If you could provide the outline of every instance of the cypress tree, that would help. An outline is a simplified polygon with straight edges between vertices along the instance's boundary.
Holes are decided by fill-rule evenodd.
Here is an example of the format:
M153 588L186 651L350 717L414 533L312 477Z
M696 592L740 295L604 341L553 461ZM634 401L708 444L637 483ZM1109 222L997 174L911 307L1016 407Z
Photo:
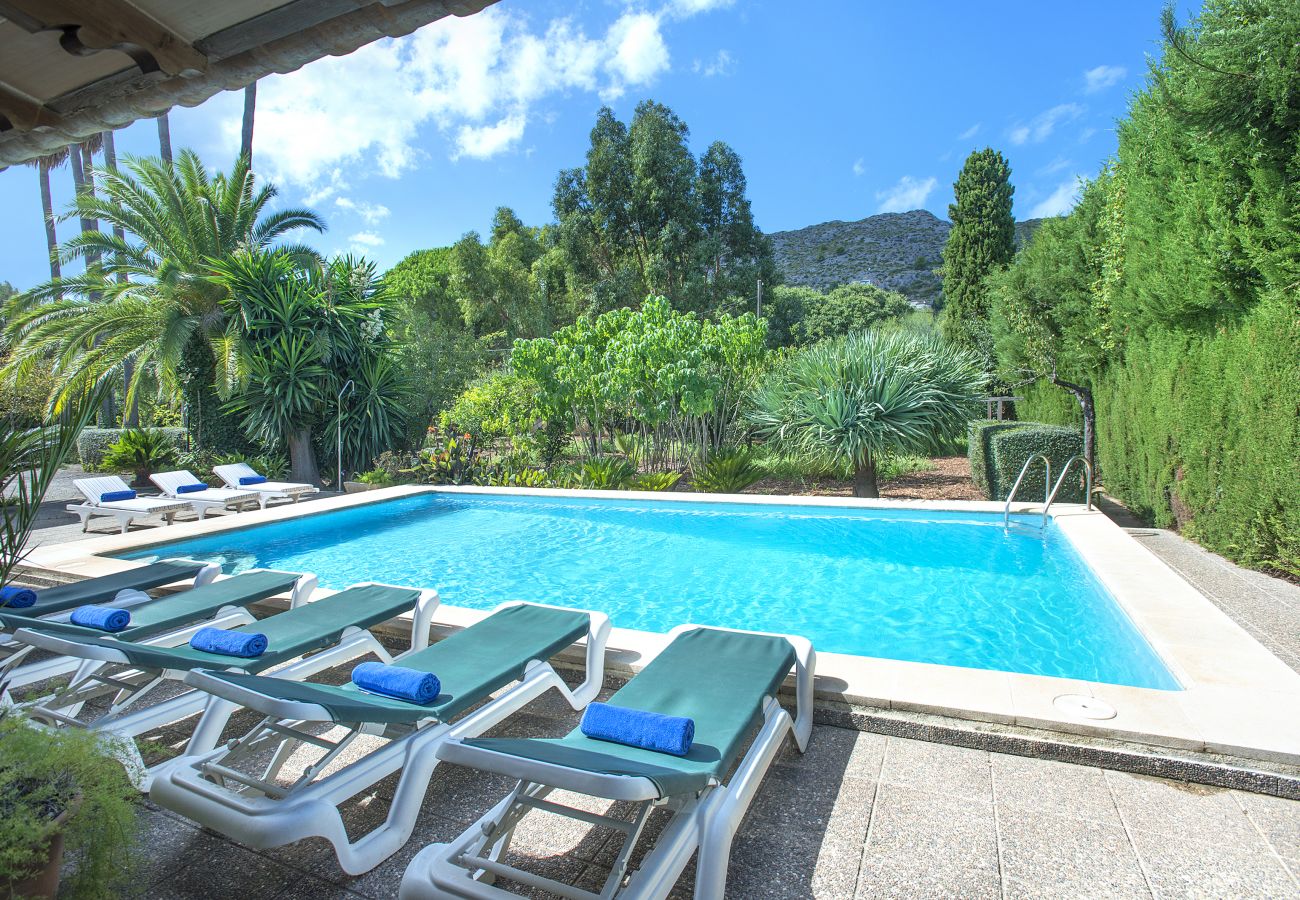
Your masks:
M1009 265L1015 253L1012 205L1013 188L1010 182L1010 166L1001 152L987 148L969 154L954 186L955 202L948 207L952 228L943 251L942 271L944 299L943 332L952 341L980 352L992 364L992 343L990 335L988 291L984 283L985 276Z

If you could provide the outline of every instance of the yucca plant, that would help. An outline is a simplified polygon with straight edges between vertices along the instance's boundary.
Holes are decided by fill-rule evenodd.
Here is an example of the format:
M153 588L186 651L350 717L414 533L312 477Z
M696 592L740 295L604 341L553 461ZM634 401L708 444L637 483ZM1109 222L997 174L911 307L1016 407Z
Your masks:
M898 331L867 331L828 341L794 353L754 391L749 419L760 435L786 451L853 467L855 497L878 497L877 468L889 454L928 453L963 430L976 413L987 379L976 353L950 345L937 335Z
M704 461L697 464L692 473L692 485L695 490L712 493L739 493L764 477L764 471L756 461L752 452L745 448L722 448L710 454Z
M635 468L625 459L617 457L604 457L586 462L581 469L581 484L585 489L612 490L624 489L630 484L636 473Z
M113 471L129 470L134 473L133 487L148 486L150 474L178 462L178 451L170 438L160 429L147 429L129 429L123 432L118 441L109 447L102 461L103 468Z

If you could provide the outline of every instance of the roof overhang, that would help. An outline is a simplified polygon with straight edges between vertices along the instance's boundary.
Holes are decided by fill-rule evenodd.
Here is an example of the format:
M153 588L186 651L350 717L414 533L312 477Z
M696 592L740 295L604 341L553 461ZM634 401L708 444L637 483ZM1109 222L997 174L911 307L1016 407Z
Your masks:
M91 0L0 0L0 168L45 156L102 131L119 129L138 119L157 116L175 106L196 106L220 91L240 89L269 74L290 72L321 57L345 55L380 38L401 36L448 15L465 16L476 13L497 0Z

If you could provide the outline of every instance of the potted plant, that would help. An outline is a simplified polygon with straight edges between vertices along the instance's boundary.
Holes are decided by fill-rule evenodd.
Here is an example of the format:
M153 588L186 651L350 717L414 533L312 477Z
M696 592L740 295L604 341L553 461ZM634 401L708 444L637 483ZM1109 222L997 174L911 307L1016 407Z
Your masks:
M103 459L103 467L110 470L128 469L136 473L132 485L136 487L148 487L149 476L163 467L175 464L178 458L177 448L162 429L127 429L121 436L118 441L109 448Z
M131 849L135 839L135 805L137 796L120 761L110 755L100 736L81 729L49 729L35 725L14 711L0 711L0 897L113 897L132 867ZM69 878L60 886L64 849L75 855L76 863Z

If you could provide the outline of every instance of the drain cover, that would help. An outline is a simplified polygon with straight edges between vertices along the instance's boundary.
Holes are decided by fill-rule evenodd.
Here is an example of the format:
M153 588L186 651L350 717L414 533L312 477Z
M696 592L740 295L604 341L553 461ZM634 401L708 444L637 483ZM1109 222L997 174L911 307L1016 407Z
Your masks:
M1052 703L1055 707L1068 715L1080 718L1096 720L1105 720L1113 718L1118 714L1115 708L1103 701L1090 696L1075 694L1064 694L1056 697Z

